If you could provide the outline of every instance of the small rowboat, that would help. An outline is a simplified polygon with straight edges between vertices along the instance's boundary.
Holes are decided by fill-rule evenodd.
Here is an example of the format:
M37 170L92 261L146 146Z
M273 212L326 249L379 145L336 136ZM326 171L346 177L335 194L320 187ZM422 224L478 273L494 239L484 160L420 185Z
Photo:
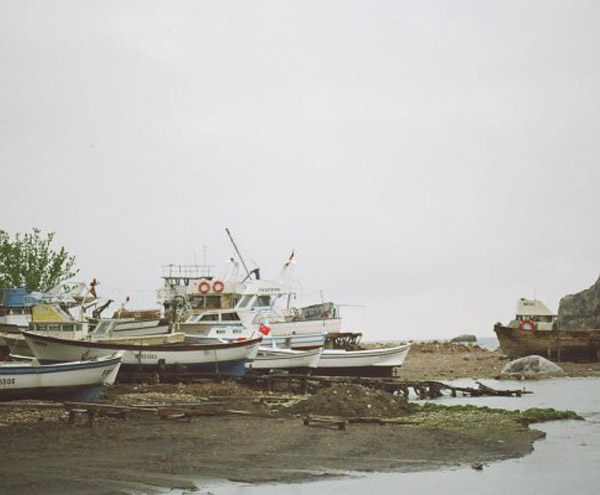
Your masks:
M253 370L260 371L277 370L304 371L316 368L318 365L323 347L306 351L287 349L281 349L264 346L260 346L256 359L248 366Z
M405 344L393 347L385 347L373 349L350 350L336 349L326 349L322 352L318 367L314 374L323 375L346 376L395 376L398 370L402 365L410 349L410 344Z

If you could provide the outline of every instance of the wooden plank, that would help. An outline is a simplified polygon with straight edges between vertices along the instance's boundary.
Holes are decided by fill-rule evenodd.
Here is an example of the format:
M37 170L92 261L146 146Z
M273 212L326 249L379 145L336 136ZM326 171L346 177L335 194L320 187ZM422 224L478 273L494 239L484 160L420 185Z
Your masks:
M10 401L8 402L0 402L0 408L11 409L32 409L36 410L51 409L63 409L63 403L49 402L39 402L17 401Z
M340 430L346 430L347 422L345 419L333 417L325 416L314 416L310 415L303 418L303 424L306 426L336 426Z

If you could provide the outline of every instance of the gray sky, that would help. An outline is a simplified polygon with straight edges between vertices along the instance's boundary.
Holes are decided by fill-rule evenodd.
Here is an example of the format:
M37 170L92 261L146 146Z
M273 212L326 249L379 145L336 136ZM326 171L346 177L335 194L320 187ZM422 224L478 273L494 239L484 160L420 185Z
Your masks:
M12 233L37 227L57 233L57 241L77 256L81 279L99 278L101 294L118 298L130 295L136 307L153 305L163 264L201 262L206 244L209 264L221 265L232 253L223 229L228 226L246 253L273 277L295 247L305 303L324 298L365 308L344 308L346 330L363 330L366 340L450 337L465 332L491 336L494 322L510 320L518 297L537 297L556 310L561 296L589 287L600 274L600 166L600 3L589 1L222 1L0 1L0 228Z

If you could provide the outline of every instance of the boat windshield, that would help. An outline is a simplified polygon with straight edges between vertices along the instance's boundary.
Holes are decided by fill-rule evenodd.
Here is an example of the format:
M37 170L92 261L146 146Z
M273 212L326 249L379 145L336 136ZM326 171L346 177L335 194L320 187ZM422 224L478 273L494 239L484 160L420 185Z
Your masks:
M242 298L238 305L239 308L243 308L247 307L254 296L252 295L247 295Z
M210 295L208 296L197 296L190 300L190 304L193 309L221 309L221 296L215 295Z
M114 321L105 320L103 321L99 321L93 331L90 335L94 338L110 336L113 334L115 326L116 325Z
M240 319L239 315L235 312L224 312L226 313L222 313L221 318L222 321L240 321Z
M200 321L218 321L218 314L210 313L206 314L204 314L200 319Z
M255 303L254 301L253 307L270 307L271 305L271 297L267 295L262 295L264 296L259 296L257 297Z

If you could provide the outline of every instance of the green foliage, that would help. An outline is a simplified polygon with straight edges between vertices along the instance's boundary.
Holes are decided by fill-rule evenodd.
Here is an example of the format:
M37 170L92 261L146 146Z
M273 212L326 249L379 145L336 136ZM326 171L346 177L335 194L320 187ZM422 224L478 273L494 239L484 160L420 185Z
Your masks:
M552 408L530 408L520 413L522 421L526 424L534 423L557 420L569 419L582 420L583 418L573 411L570 410L558 411Z
M468 413L494 414L512 417L516 420L525 425L542 422L569 419L583 419L576 413L570 410L560 411L550 408L530 408L524 411L514 410L516 411L469 405L458 405L448 406L431 403L420 404L419 412L428 413L440 413L448 415L458 415Z
M78 271L74 269L75 259L62 247L57 251L50 247L54 237L54 232L49 233L44 237L39 229L33 228L32 232L23 234L17 233L12 241L8 233L0 229L0 287L25 287L30 291L47 291L60 283L73 277Z

